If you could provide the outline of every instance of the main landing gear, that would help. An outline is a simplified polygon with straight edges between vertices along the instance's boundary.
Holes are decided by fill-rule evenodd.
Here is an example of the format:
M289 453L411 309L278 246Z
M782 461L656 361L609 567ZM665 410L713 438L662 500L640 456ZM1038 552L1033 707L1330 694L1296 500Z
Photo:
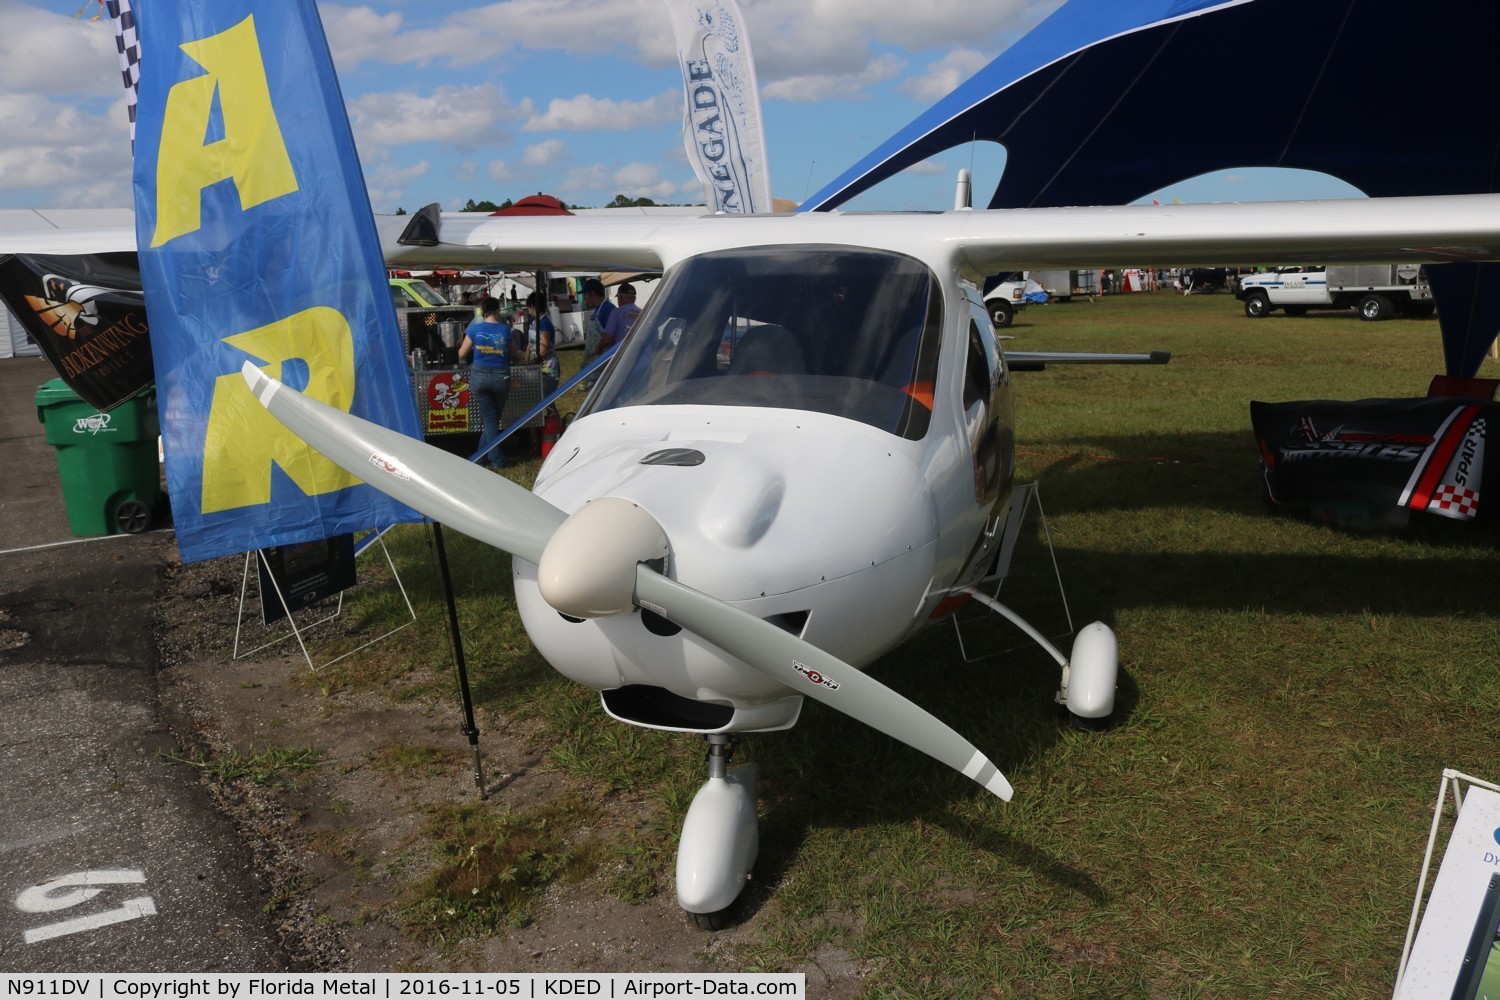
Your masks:
M758 826L756 810L756 764L747 764L730 773L727 766L735 745L727 734L707 734L708 779L697 793L687 813L681 834L676 869L678 903L702 930L721 930L731 922L729 911L751 877L750 873L758 853Z
M1061 680L1056 702L1065 709L1074 728L1098 730L1104 728L1113 712L1118 678L1118 646L1114 632L1101 621L1082 627L1075 636L1071 657L1066 657L1041 633L1012 610L978 589L979 585L1003 580L1008 573L1022 523L1034 504L1037 509L1048 550L1053 546L1036 482L1017 486L1013 492L1001 544L987 579L963 591L972 598L1008 620L1046 651L1061 667ZM956 615L953 620L960 647L966 660L972 660L965 648L962 629ZM1059 573L1057 581L1063 608L1067 613L1067 603ZM1054 552L1052 561L1055 574L1058 568ZM1068 629L1073 627L1068 613Z
M967 592L976 600L1014 624L1051 655L1061 668L1061 684L1056 696L1058 704L1065 707L1075 728L1103 729L1113 711L1118 677L1118 648L1116 636L1106 624L1096 621L1082 628L1075 637L1071 657L1065 657L1051 642L1017 614L993 598L972 589Z

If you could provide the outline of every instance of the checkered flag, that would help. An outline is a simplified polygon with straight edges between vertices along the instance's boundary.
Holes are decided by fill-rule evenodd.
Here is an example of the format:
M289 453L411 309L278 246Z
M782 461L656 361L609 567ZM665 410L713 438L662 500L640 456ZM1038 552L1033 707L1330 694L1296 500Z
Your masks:
M128 113L132 149L134 144L140 68L140 45L134 16L129 0L105 0L105 5L113 24L124 85L127 91Z

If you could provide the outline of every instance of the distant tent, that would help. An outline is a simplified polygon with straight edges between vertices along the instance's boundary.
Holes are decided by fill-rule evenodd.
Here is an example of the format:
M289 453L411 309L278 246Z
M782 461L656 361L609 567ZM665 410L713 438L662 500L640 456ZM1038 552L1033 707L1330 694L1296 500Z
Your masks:
M134 226L133 209L50 209L0 210L0 232L16 233L46 230L101 229L115 227L129 228ZM32 340L21 323L4 304L0 302L0 359L15 357L40 356L42 351Z
M12 315L8 308L0 304L0 359L30 356L40 356L41 352L39 346L33 342L17 318Z
M1301 168L1336 176L1374 197L1500 192L1500 59L1500 5L1491 0L1453 0L1428 8L1388 0L1071 0L1047 20L803 205L803 210L829 210L900 171L978 138L1006 146L1006 166L989 208L1130 203L1170 184L1216 170L1253 167ZM1473 375L1500 326L1500 264L1451 263L1428 268L1439 306L1448 374Z
M565 204L556 197L540 194L520 199L507 207L491 213L492 216L526 216L571 215Z

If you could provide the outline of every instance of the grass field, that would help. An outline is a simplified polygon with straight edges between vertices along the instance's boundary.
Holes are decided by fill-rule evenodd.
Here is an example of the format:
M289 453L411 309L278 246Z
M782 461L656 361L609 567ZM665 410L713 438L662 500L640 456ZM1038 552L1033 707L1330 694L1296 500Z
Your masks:
M1038 481L1075 625L1101 618L1118 632L1123 670L1118 723L1102 734L1068 730L1051 703L1056 667L1002 622L966 625L968 649L1006 652L965 664L950 627L932 628L870 669L970 738L1002 767L1018 791L1005 805L925 757L809 701L795 730L746 740L737 759L761 762L762 847L750 917L762 931L740 961L747 971L795 968L830 947L863 966L866 997L1039 996L1365 997L1390 995L1441 769L1500 778L1496 529L1420 516L1402 533L1336 531L1262 501L1248 401L1420 395L1443 363L1436 321L1360 322L1351 315L1247 320L1227 294L1185 298L1163 293L1030 308L1010 331L1018 349L1171 350L1170 367L1064 367L1016 375L1020 481ZM601 889L630 898L668 892L677 825L703 772L698 741L609 723L592 695L557 678L531 649L512 610L506 561L450 532L466 647L482 712L541 720L551 763L614 788L650 789L659 822L600 853L631 857L629 878L601 879ZM442 630L422 529L401 530L394 549L423 605L423 628L399 634L380 656L324 672L326 685L384 685L403 696L452 694L403 684L402 669ZM1066 628L1035 516L1001 597L1054 634ZM355 613L376 620L392 610L357 597ZM527 482L534 464L507 473Z

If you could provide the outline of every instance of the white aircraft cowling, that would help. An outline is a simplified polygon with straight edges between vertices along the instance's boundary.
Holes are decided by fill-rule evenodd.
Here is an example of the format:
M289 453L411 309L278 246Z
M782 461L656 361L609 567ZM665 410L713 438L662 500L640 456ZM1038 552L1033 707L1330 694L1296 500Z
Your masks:
M863 666L921 623L918 614L935 568L937 515L921 471L922 446L842 418L808 412L698 406L639 406L599 412L576 421L540 471L535 492L570 514L599 497L613 497L639 506L663 528L670 548L667 571L675 580L791 630L855 666ZM515 559L516 594L525 627L545 658L570 679L601 690L639 684L660 687L684 698L735 706L734 721L707 730L781 729L795 722L801 696L688 632L671 633L638 611L581 621L563 617L540 596L535 565ZM665 452L671 464L642 463Z

